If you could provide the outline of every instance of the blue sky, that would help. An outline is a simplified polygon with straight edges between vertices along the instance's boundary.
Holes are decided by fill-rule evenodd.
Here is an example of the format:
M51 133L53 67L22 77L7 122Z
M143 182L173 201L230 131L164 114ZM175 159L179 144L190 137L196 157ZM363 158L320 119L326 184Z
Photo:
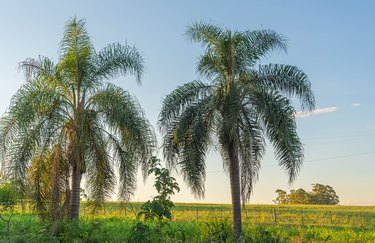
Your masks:
M135 46L142 52L145 59L146 71L141 86L137 86L133 77L120 78L114 81L137 97L151 122L155 126L163 97L179 85L199 78L195 71L195 62L202 51L201 46L187 42L183 34L187 25L195 21L210 21L236 30L270 28L288 37L289 47L287 54L275 53L262 61L262 63L282 63L296 65L308 73L316 97L318 110L311 116L297 118L298 131L305 146L305 163L298 178L292 186L287 185L287 176L274 159L271 146L267 147L268 151L264 159L259 181L255 188L251 203L271 203L275 196L274 191L279 188L286 190L302 187L309 190L313 182L332 185L340 197L342 204L375 205L375 180L373 175L375 170L375 100L373 95L375 86L375 27L375 3L371 1L234 1L175 1L62 1L0 1L0 8L0 113L5 112L11 97L24 82L22 74L17 71L17 63L29 57L46 56L57 59L57 51L65 23L71 17L85 18L95 47L99 49L112 42L128 43ZM212 151L207 158L206 198L197 202L230 203L229 180L222 170L221 158ZM134 200L148 200L154 193L151 179L144 185L140 179ZM182 190L174 199L187 202L196 201L179 177Z

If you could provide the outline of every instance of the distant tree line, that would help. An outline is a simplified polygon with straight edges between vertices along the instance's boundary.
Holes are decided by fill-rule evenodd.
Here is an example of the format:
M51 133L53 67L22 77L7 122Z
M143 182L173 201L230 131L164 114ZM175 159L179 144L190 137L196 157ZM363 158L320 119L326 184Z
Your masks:
M291 190L288 195L286 191L279 189L276 190L277 196L275 200L272 201L277 204L306 204L329 205L337 205L339 202L339 198L334 190L331 186L319 184L312 184L313 187L311 192L307 192L301 188L297 190Z

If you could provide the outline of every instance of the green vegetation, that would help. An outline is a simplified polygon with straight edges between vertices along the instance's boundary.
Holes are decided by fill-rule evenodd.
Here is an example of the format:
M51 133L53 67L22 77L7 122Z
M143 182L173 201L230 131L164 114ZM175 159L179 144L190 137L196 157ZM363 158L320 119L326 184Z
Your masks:
M0 184L0 220L6 223L6 228L7 236L10 241L11 237L10 228L11 226L11 220L14 215L14 207L16 206L19 196L15 188L10 184Z
M247 205L246 210L242 210L243 224L243 242L375 242L375 207L333 206L303 205ZM105 203L98 213L94 215L89 213L86 209L87 203L83 201L81 209L81 219L78 226L71 223L64 223L59 225L57 235L53 236L48 235L49 224L27 210L22 214L20 205L17 206L11 229L12 242L57 242L61 241L66 242L129 242L133 227L140 221L135 218L143 203L126 204L120 203ZM161 242L233 242L233 230L231 220L231 205L209 204L176 204L172 211L172 221L162 229L162 234L150 233L149 237L163 237ZM0 242L8 242L3 236L7 235L5 222L0 222ZM274 208L278 217L275 224L274 220ZM156 227L156 223L149 222L149 227Z
M204 53L200 56L197 66L198 73L208 80L208 84L198 81L191 82L177 88L165 98L161 112L159 124L163 136L163 150L165 158L169 167L180 169L182 175L194 194L199 197L204 196L205 168L205 157L214 137L218 143L214 146L221 152L224 166L229 173L231 189L234 230L236 241L241 238L241 200L244 204L249 200L254 184L258 178L260 164L265 148L265 137L269 140L275 149L275 153L280 165L286 169L290 182L295 179L303 161L303 146L296 132L295 111L291 98L296 98L301 104L303 109L310 110L314 108L315 102L310 82L306 74L295 66L278 64L258 65L266 55L278 50L286 52L287 46L285 38L272 30L234 31L211 24L201 23L194 23L187 28L186 35L191 41L201 43L204 48Z
M67 22L56 63L49 58L27 59L20 64L27 81L12 98L9 108L0 120L1 185L0 190L0 242L303 242L307 241L326 242L371 242L375 241L375 207L316 206L320 204L335 205L340 201L333 188L327 185L314 184L311 192L300 189L287 193L279 188L275 202L280 205L249 205L241 210L241 205L249 201L254 185L258 179L261 160L265 151L266 138L275 147L276 158L288 173L290 183L296 178L303 161L303 147L296 131L294 99L300 102L304 111L314 110L315 102L310 82L306 74L296 66L275 64L259 65L264 57L277 50L286 51L287 45L285 38L272 30L232 31L212 24L198 23L189 26L186 33L191 41L201 43L205 49L197 65L198 72L209 84L196 80L179 87L165 98L159 118L160 129L163 134L163 152L168 168L162 168L159 160L153 156L157 139L137 100L122 88L110 83L110 79L131 74L140 83L144 67L142 56L135 48L117 43L109 45L98 52L94 49L83 20L73 19ZM174 204L170 197L180 189L168 169L178 169L196 197L203 197L205 192L205 158L211 144L221 152L224 166L230 177L232 205L200 204ZM144 177L152 173L156 177L154 186L159 194L143 204L128 203L136 186L136 173L140 167ZM122 203L107 203L117 185ZM86 182L86 191L81 188L82 177ZM287 204L311 204L315 205L291 205ZM116 177L118 171L118 186Z
M170 226L169 223L172 219L172 213L171 211L175 204L170 200L170 196L174 194L180 190L176 181L175 178L171 177L168 169L161 167L160 160L155 157L151 157L149 175L153 173L155 176L155 181L154 186L159 194L160 195L154 197L152 201L149 200L142 205L140 210L137 215L138 220L142 220L145 222L139 221L132 229L132 233L129 238L131 242L163 242L163 230L166 226Z
M110 44L98 52L94 48L85 27L85 21L74 18L67 23L59 51L59 58L56 63L46 57L40 57L36 60L29 58L19 65L25 73L27 81L12 98L9 108L0 121L0 155L5 159L3 167L7 169L8 180L13 182L25 198L30 191L39 212L55 220L67 217L74 219L79 219L81 178L85 176L88 193L88 198L96 209L113 194L116 182L114 165L118 165L119 187L119 197L125 201L131 197L136 185L136 173L140 166L146 174L148 167L148 161L155 146L155 138L149 123L136 99L122 88L108 82L110 79L129 74L134 75L139 83L144 69L142 57L135 48L117 43Z
M334 190L331 186L319 184L312 184L313 187L312 192L307 192L301 188L297 190L291 190L289 195L284 191L280 189L275 191L278 195L274 202L277 204L308 204L331 205L335 205L339 203L339 198Z

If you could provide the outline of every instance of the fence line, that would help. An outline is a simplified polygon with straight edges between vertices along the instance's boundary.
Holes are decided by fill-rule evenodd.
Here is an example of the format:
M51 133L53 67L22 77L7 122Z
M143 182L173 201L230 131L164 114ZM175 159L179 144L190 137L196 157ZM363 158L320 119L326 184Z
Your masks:
M249 207L242 210L243 223L251 223L283 225L297 225L314 226L312 225L326 226L375 227L375 209L370 209L366 211L354 210L343 208L328 207L304 208L289 206L291 207L273 207L267 206L263 207L259 206L255 207ZM190 221L194 220L198 221L221 220L232 219L231 208L226 206L209 207L192 205L178 205L172 210L173 220ZM98 218L111 216L131 219L135 218L141 204L115 203L106 203L101 210L94 215L90 214L90 210L86 202L81 202L81 216ZM34 213L29 201L18 204L18 210L23 213Z

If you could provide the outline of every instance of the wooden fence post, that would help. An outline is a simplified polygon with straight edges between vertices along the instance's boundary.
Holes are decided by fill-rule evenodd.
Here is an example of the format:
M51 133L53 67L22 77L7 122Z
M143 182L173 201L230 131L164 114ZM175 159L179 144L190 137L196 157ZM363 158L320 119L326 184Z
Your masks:
M276 210L277 209L273 208L273 212L274 222L275 226L277 223L277 219Z
M333 225L332 212L330 210L330 221L331 225Z

